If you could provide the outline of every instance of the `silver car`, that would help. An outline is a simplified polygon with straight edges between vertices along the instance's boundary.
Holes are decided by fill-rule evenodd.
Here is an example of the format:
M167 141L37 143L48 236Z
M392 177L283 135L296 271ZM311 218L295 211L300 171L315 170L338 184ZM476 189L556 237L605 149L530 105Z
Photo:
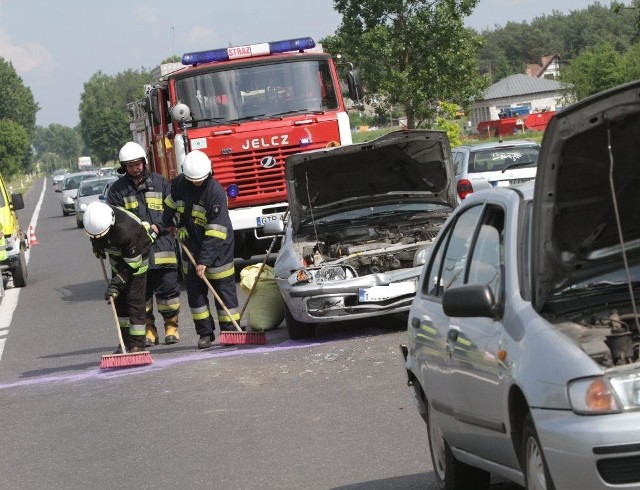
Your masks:
M119 178L115 176L106 176L104 177L91 178L83 180L80 184L75 202L75 209L76 223L78 228L83 228L83 219L84 213L89 203L100 199L109 185Z
M97 173L93 172L77 172L65 175L63 182L60 200L63 216L67 216L75 212L75 201L80 183L83 180L89 178L97 177Z
M525 140L512 140L503 142L491 142L472 145L466 145L455 147L452 151L455 169L457 193L460 201L473 192L493 187L501 187L515 185L535 179L536 175L536 168L540 147L536 142Z
M316 324L359 319L406 311L411 303L426 251L456 203L450 148L446 133L437 131L394 131L371 142L293 155L286 160L285 170L290 214L282 244L274 265L275 277L285 302L285 319L290 337L296 339L314 337ZM284 223L280 220L265 224L265 232L281 231Z
M640 297L640 164L640 80L579 102L555 115L546 129L539 160L536 181L521 186L487 190L469 195L450 217L430 251L409 314L407 344L402 348L411 391L427 427L435 478L440 489L488 488L491 473L533 489L640 489L640 314L637 304Z

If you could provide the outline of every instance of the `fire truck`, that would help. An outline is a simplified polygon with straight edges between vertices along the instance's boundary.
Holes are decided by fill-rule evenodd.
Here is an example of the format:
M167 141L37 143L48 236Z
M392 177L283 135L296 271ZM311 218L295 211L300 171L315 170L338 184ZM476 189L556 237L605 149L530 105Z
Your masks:
M187 152L197 149L206 153L211 160L213 174L226 191L236 242L236 257L248 258L257 253L264 253L261 240L272 238L263 233L263 224L270 220L283 219L287 204L284 170L285 159L291 154L352 143L351 130L341 90L336 62L308 37L274 42L224 48L183 54L182 63L166 63L154 70L152 83L146 87L144 99L128 104L129 121L134 140L147 149L152 169L170 180L181 172L181 166ZM362 92L358 70L351 65L345 69L349 98L358 102Z

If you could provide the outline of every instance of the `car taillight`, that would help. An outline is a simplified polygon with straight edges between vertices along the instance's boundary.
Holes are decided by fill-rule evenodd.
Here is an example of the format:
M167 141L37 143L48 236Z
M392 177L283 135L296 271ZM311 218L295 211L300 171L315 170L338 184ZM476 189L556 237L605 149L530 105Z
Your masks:
M457 186L457 193L460 199L464 199L467 195L473 193L473 188L471 182L467 179L462 179L458 181Z

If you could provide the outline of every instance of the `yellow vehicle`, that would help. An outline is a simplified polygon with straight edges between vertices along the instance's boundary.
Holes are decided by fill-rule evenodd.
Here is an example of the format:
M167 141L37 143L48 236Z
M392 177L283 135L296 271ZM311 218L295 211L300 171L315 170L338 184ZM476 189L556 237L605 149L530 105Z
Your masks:
M27 282L27 270L25 252L29 244L27 235L21 228L16 211L24 208L24 201L21 193L9 193L1 174L0 176L0 271L2 275L2 282L0 286L0 297L7 281L12 277L14 287L25 287Z

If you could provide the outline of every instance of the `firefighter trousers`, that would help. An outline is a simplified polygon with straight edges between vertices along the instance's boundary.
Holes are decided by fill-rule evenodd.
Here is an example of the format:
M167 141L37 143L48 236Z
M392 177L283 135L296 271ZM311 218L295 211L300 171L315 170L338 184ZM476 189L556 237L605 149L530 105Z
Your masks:
M115 305L121 328L128 328L128 332L130 336L141 336L143 346L144 344L144 337L146 329L145 324L145 295L147 279L146 273L132 276L124 290L115 299Z
M155 320L153 309L154 295L158 313L166 320L178 316L180 308L180 292L181 292L177 268L158 268L147 270L147 284L145 298L145 304L146 316L153 325Z
M213 334L215 327L210 308L209 299L209 290L204 280L200 278L196 275L194 267L190 267L186 276L187 297L192 317L194 321L196 331L200 336ZM235 282L235 276L232 275L223 279L215 280L209 280L214 289L226 307L235 319L239 321L238 306L238 301ZM231 320L221 305L217 305L218 322L221 330L235 330L232 325Z

